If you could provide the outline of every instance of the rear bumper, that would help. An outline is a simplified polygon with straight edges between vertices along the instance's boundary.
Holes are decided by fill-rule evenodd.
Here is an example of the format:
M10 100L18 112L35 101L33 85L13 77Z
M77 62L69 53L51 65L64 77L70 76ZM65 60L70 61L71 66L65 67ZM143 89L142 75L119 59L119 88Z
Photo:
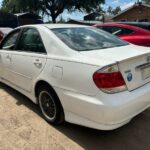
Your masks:
M150 84L148 84L144 86L131 92L127 91L115 94L106 94L100 91L95 97L85 96L85 95L64 91L59 95L63 105L65 113L66 119L66 121L77 124L93 128L104 130L110 130L115 129L129 122L132 118L146 109L150 106Z

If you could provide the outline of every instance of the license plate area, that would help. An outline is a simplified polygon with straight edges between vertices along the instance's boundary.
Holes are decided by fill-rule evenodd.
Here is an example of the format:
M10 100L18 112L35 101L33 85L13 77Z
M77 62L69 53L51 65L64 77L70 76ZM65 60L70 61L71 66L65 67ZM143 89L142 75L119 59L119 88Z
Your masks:
M142 79L144 80L150 78L150 65L149 67L141 68Z

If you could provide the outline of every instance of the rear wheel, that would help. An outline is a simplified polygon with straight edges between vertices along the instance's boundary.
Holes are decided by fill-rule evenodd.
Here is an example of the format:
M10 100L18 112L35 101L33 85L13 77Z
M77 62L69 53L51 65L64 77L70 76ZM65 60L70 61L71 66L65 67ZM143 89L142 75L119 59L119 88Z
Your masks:
M49 88L46 86L41 86L38 90L38 100L41 111L43 115L46 120L47 121L52 124L59 124L63 122L64 120L64 115L62 106L57 96L54 92L54 91Z

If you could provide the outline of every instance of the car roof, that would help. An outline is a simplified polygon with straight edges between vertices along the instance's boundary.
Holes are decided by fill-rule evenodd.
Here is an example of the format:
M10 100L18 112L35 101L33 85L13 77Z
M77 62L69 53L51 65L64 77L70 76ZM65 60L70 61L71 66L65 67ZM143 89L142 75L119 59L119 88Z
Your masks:
M29 27L46 27L50 29L59 28L69 28L82 27L91 27L89 26L82 25L72 24L38 24L34 25L26 25L18 27L18 28Z
M150 22L118 22L116 23L122 24L126 24L135 26L140 27L144 29L146 29L150 30Z
M123 24L115 22L110 22L108 23L104 23L93 25L96 26L116 26L129 27L134 27L134 26L126 24Z
M88 27L84 25L70 24L43 24L43 26L45 26L49 28L68 28L81 27Z
M119 23L124 24L129 24L138 25L142 25L149 26L150 24L150 22L115 22L117 23L121 24Z
M124 24L113 22L111 23L107 23L97 24L93 26L111 26L122 27L131 29L137 31L143 32L147 32L148 34L149 31L145 29L135 26L130 25L128 24Z

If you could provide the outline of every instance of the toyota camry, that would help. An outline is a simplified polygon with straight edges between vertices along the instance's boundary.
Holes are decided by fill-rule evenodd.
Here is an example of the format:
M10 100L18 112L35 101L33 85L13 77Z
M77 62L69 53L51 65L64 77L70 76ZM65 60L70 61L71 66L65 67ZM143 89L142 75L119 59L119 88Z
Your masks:
M48 25L29 25L16 28L5 37L0 46L0 81L8 85L17 90L29 98L35 103L39 105L44 118L50 123L54 125L62 123L64 121L92 128L103 130L112 130L127 124L132 118L146 109L150 106L150 48L137 46L127 43L108 33L92 27L78 25L56 24Z

